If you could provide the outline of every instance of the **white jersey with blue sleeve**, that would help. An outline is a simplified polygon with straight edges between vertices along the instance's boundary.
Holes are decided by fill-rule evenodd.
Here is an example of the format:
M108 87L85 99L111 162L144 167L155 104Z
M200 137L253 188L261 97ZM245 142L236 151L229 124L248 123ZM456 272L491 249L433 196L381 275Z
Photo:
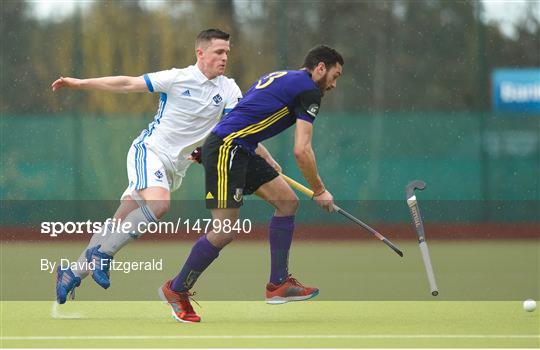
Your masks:
M160 93L160 100L158 109L153 121L133 143L143 143L161 158L162 156L165 165L173 167L176 171L185 172L184 165L185 159L195 147L201 144L223 115L235 106L242 96L241 91L233 79L222 76L209 80L195 64L183 69L173 69L152 73L145 74L144 78L150 92Z
M233 79L222 76L209 80L199 69L195 64L183 69L172 69L143 75L149 91L160 93L159 107L153 121L141 133L133 142L127 156L127 167L129 184L122 197L129 195L133 192L150 187L162 187L172 192L179 187L188 167L193 163L187 158L194 149L201 144L224 114L234 107L242 97L241 91Z

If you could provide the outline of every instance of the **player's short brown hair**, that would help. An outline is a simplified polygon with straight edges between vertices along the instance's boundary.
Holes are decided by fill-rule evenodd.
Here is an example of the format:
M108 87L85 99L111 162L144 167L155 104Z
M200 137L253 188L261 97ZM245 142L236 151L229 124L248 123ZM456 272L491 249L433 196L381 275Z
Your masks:
M302 68L306 68L312 71L321 61L326 65L327 69L329 69L338 63L343 66L344 62L343 57L334 49L328 46L324 45L320 45L311 49L306 56L303 64Z
M210 43L212 39L221 39L227 41L229 41L230 36L231 35L218 29L210 28L212 29L207 29L202 31L197 35L196 42L196 48L200 48L198 47L204 48Z

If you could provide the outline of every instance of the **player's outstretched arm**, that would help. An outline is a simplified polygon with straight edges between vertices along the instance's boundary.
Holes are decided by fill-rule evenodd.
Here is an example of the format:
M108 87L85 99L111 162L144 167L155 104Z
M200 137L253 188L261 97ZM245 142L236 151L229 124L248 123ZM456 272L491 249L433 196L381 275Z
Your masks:
M61 88L78 89L89 89L107 91L118 93L139 92L144 92L149 91L143 76L136 77L124 76L111 76L107 77L80 79L68 77L61 77L53 82L51 86L53 91L55 91Z
M265 159L267 163L275 169L278 173L282 173L282 169L281 167L274 159L270 153L262 144L263 143L258 143L258 145L255 151L255 153Z
M298 165L304 177L309 184L314 193L313 199L316 200L317 204L326 210L332 213L334 206L333 197L329 191L325 187L321 179L318 174L315 156L311 144L313 128L312 124L301 119L297 119L295 134L294 154Z

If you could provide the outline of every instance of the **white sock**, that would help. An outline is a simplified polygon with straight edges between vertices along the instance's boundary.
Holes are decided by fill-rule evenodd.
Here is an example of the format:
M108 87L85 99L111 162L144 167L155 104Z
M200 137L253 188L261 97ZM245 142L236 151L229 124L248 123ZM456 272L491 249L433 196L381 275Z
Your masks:
M141 223L146 223L141 227L146 229L148 222L157 222L157 219L148 206L142 204L142 206L130 212L122 223L122 226L127 223L131 224L131 229L129 233L119 232L122 230L117 230L108 236L106 240L102 244L99 250L100 251L113 256L123 247L130 242L138 238L144 234L144 232L139 232L138 228Z
M82 279L86 278L89 274L90 270L89 272L86 256L86 251L91 248L103 243L112 230L111 222L107 222L109 225L103 225L103 229L93 234L89 243L85 249L82 252L80 256L77 261L77 267L72 270L74 274Z

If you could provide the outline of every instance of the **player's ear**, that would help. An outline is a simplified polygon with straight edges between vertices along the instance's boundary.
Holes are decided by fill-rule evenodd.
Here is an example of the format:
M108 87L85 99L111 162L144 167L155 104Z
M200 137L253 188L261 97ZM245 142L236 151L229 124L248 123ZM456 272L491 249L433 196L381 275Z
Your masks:
M201 47L197 47L196 50L196 55L197 59L201 59L203 55L204 51Z
M316 68L316 69L321 75L325 75L324 74L326 70L326 66L325 63L321 61L322 62L319 62Z

